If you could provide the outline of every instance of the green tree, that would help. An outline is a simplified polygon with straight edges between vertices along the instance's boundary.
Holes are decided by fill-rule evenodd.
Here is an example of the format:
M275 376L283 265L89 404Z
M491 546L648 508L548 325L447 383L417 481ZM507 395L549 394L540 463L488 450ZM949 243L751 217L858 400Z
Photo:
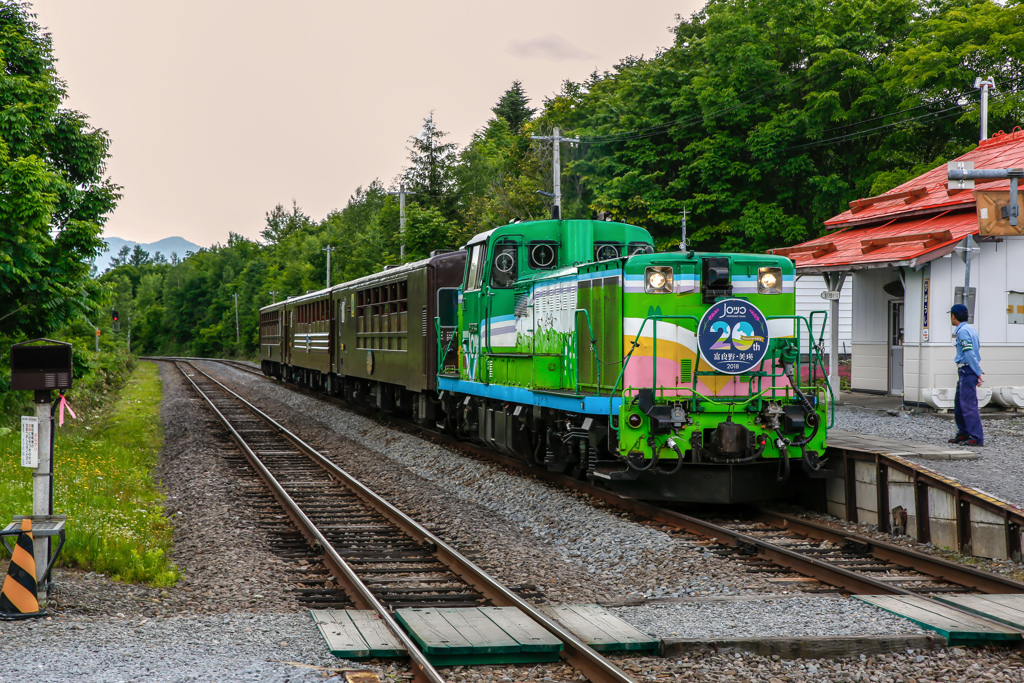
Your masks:
M436 128L432 112L426 118L419 134L410 138L409 157L410 167L405 170L402 177L407 190L416 194L416 200L419 204L436 208L448 218L454 218L457 199L456 165L458 144L443 141L449 134Z
M67 94L54 66L50 39L34 21L26 3L7 2L0 5L0 55L4 67L0 77L0 206L0 295L4 303L0 318L0 332L14 336L38 336L57 328L90 307L88 278L92 261L104 243L98 238L106 217L114 208L121 189L104 177L109 141L105 131L88 126L85 115L61 107Z
M496 116L506 121L512 133L517 135L521 132L524 125L531 120L537 109L528 107L529 101L519 80L515 80L512 85L502 96L492 110Z
M276 205L274 209L266 214L266 225L260 234L268 243L275 244L288 236L304 230L308 230L312 224L311 218L304 213L295 200L293 200L292 212L287 212L282 204Z

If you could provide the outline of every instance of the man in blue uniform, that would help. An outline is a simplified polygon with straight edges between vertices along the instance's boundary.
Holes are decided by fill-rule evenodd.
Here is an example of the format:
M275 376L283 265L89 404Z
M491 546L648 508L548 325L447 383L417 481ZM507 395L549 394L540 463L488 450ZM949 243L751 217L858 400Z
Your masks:
M956 352L955 361L958 367L958 380L956 392L954 412L958 433L949 443L973 446L983 446L984 442L976 389L983 383L983 372L980 365L980 342L976 329L967 322L969 316L967 307L962 304L955 304L950 310L951 324L955 326L955 342Z

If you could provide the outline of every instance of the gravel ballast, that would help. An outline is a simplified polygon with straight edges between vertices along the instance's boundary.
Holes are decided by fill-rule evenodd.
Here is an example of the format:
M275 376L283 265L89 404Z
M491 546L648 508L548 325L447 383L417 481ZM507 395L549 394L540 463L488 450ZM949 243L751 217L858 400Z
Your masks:
M676 602L613 609L621 617L656 637L695 638L918 633L918 627L855 600L834 596L774 595L785 591L678 536L497 466L477 461L241 371L208 364L209 371L229 384L254 389L252 399L372 488L497 574L508 586L538 594L537 602L592 602L607 598L665 598ZM0 681L312 681L365 665L340 661L329 655L309 616L292 601L281 577L285 562L273 554L241 495L242 487L221 457L210 416L172 366L163 363L165 448L159 473L176 526L174 558L185 578L168 590L119 584L97 574L60 569L48 620L0 623ZM705 655L675 658L613 657L629 674L642 681L819 681L974 680L989 672L988 680L1023 681L1020 656L1002 651L953 649L836 660L788 660L750 655ZM578 680L567 666L457 667L442 670L448 681ZM385 681L405 680L405 667L388 662L367 662Z
M284 414L277 401L289 406L289 413L302 415L302 435L315 435L316 447L326 448L339 464L422 521L430 521L459 546L469 543L484 557L497 575L512 586L526 582L540 588L549 602L591 602L602 599L637 598L680 598L697 596L770 595L785 591L761 576L745 572L742 566L654 526L636 522L623 513L599 507L590 499L481 460L472 459L302 393L267 383L261 378L234 370L217 370L242 386L262 386L258 403L265 404L269 413ZM877 633L878 622L884 622L889 633L918 633L918 627L858 601L843 598L808 596L802 606L817 623L821 633L851 634L863 625L864 633ZM764 620L764 632L778 636L803 635L803 631L792 631L784 609L760 609L761 602L739 607ZM660 612L661 616L676 614L680 631L688 619L684 610ZM711 634L728 623L704 620L704 633ZM353 449L354 441L363 453L357 460L343 455ZM840 612L835 609L836 599L846 605Z

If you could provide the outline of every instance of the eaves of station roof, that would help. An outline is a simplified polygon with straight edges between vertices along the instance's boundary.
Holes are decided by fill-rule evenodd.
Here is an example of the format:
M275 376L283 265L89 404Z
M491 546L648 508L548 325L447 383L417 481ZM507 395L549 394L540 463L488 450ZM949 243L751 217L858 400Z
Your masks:
M879 196L851 201L850 209L824 222L832 233L795 246L771 250L776 254L786 256L794 261L800 274L899 266L916 267L951 252L966 235L979 233L975 196L970 190L947 190L947 166L943 164ZM981 142L977 148L960 157L956 161L972 161L976 170L1024 167L1024 131L1017 130L1010 134L1001 133ZM1009 191L1009 179L975 181L975 189Z

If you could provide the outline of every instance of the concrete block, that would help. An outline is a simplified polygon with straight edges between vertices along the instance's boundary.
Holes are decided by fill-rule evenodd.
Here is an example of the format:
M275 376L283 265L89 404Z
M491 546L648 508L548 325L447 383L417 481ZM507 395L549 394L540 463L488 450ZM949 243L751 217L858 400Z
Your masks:
M1001 524L976 523L972 518L971 529L971 545L972 555L995 559L1008 559L1005 527Z
M829 500L827 503L827 509L828 513L840 519L846 519L846 508L845 503L839 503Z
M865 524L876 525L878 524L878 514L873 510L866 509L858 506L857 513L857 522Z
M990 524L997 524L1001 526L1004 524L1004 519L1002 516L979 507L972 505L970 507L970 518L972 522L976 522Z
M932 519L951 520L955 522L957 518L955 500L952 495L944 491L929 487L928 494L929 517Z
M874 513L878 513L877 504L877 487L873 484L869 484L858 481L855 486L856 494L856 502L858 509L864 509ZM862 519L858 521L866 521Z
M956 521L943 519L932 517L930 525L930 529L931 541L934 545L951 550L957 550L956 533Z
M888 481L891 483L912 483L913 479L910 475L898 470L892 468L888 468Z
M877 481L875 466L874 463L862 462L855 462L855 478L857 482L863 482L873 484Z
M845 506L846 501L845 480L842 478L830 478L826 480L826 497L827 501L832 502L832 501Z

